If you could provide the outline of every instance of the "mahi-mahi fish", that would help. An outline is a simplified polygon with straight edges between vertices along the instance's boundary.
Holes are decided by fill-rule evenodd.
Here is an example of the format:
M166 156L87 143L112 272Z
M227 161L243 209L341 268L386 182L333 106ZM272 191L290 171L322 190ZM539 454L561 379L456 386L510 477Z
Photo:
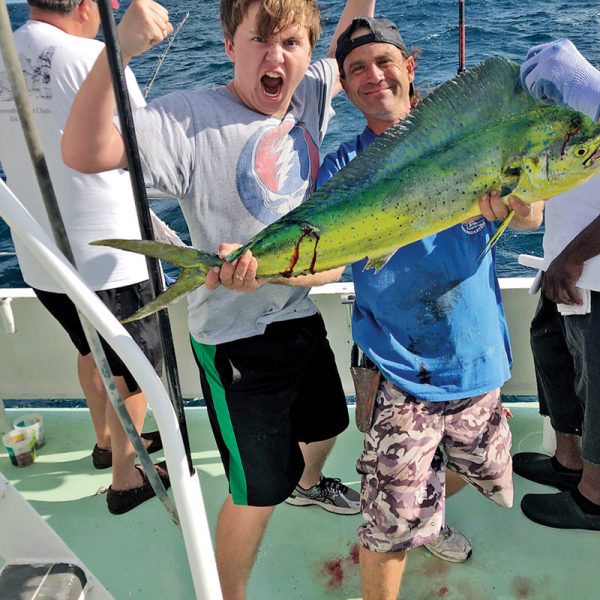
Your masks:
M502 198L515 195L527 203L549 198L576 186L598 173L600 150L600 127L586 116L568 108L546 105L534 99L519 84L519 65L496 56L438 87L401 123L388 130L301 205L268 226L224 260L231 263L249 249L258 261L257 278L285 278L328 270L368 258L365 268L381 269L398 248L474 217L480 213L478 198L489 191L499 190ZM217 255L191 248L183 248L146 240L103 240L93 243L135 252L168 261L183 268L176 283L125 321L135 320L156 312L203 284L208 270L223 263Z

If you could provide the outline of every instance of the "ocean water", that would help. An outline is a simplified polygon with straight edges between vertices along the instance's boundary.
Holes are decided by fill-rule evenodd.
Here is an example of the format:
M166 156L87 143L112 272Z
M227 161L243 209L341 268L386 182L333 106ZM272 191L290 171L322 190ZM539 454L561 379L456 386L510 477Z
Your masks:
M466 37L466 65L471 67L489 56L500 55L521 62L530 46L562 37L569 37L590 61L600 66L600 5L592 0L573 1L543 0L466 0L465 5ZM218 14L218 0L191 3L180 0L169 0L163 3L169 9L174 26L180 22L188 10L191 15L174 42L148 95L149 99L177 90L228 82L231 76L231 66L224 52ZM458 3L454 0L378 0L376 12L395 21L401 29L406 45L422 49L417 71L416 86L426 92L453 76L457 70L458 24ZM542 228L536 232L508 232L501 238L498 248L498 271L501 276L527 276L533 273L515 263L519 253L541 254ZM341 93L334 101L336 117L331 124L322 148L323 154L335 149L341 142L357 133L364 125L360 114ZM23 285L6 224L0 218L0 288ZM324 56L343 3L338 0L321 0L323 35L315 51L315 57ZM165 48L160 46L133 61L131 65L142 88L148 83ZM186 239L187 231L176 201L153 204L156 212ZM14 30L27 19L28 7L23 3L9 3L8 8Z

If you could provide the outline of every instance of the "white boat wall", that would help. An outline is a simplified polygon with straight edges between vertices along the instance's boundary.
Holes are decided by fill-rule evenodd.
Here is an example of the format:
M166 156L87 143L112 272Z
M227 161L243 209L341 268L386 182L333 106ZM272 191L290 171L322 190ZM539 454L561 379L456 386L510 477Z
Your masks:
M80 399L82 395L76 374L76 352L64 331L42 306L30 289L2 289L0 293L0 308L2 319L0 330L0 363L2 370L0 393L0 432L8 431L11 427L2 403L3 399L33 400L64 399ZM3 505L5 521L3 526L4 550L0 544L0 554L8 562L17 560L20 552L30 560L40 561L40 549L53 542L61 545L60 539L41 519L35 518L33 510L4 479L0 484L7 486L7 496ZM348 367L351 343L350 317L354 286L350 283L337 283L314 289L311 293L325 320L347 396L354 395ZM519 376L513 377L508 394L533 394L532 367L527 345L528 320L536 300L527 293L528 280L515 279L501 282L514 338L522 348L515 344L515 362ZM185 301L180 301L169 309L183 398L195 398L201 394L196 366L191 353L187 328L187 310ZM62 552L48 552L46 563L80 563L79 559L63 544ZM24 518L13 519L15 514L28 516L24 520L34 531L9 530L9 523L20 523ZM31 547L9 544L9 540L36 540L32 547L37 549L32 556ZM94 594L109 594L96 582L91 588ZM94 581L94 575L81 564L90 581ZM9 495L13 503L8 504Z
M37 300L31 289L0 289L0 309L4 326L0 328L0 364L2 368L0 399L80 399L82 395L75 370L76 352L67 335ZM529 325L537 303L537 296L528 293L532 278L503 278L500 282L509 327L513 356L512 376L502 390L505 395L536 395L533 365L529 344ZM312 289L311 295L323 316L327 326L328 335L334 351L346 394L353 397L354 392L349 372L351 340L351 301L354 292L352 283L335 283ZM190 347L187 323L187 303L183 300L170 307L169 311L183 398L196 398L201 396L198 373ZM11 329L10 322L14 322L14 333L8 333Z

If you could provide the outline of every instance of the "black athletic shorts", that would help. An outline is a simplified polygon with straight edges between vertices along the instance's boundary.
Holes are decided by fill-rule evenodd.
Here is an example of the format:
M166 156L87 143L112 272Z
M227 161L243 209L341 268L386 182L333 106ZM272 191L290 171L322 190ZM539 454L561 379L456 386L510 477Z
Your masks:
M91 351L83 330L76 307L66 294L42 291L34 288L34 292L40 301L66 331L79 353L84 357ZM150 282L147 280L136 284L95 292L114 315L119 319L128 317L152 299ZM162 374L162 351L157 314L123 325L140 347L158 374ZM101 341L113 376L123 376L130 392L136 392L140 387L121 360L102 337Z
M349 422L345 396L321 315L268 324L265 334L217 345L203 345L192 339L192 346L200 371L201 382L211 424L227 475L233 502L238 505L273 506L283 502L293 491L304 469L304 461L298 442L312 442L333 438L345 429Z
M600 292L591 291L591 312L583 315L560 315L556 304L541 293L537 309L531 323L530 338L534 361L538 393L540 414L550 417L553 429L558 433L581 436L582 458L593 465L600 465Z

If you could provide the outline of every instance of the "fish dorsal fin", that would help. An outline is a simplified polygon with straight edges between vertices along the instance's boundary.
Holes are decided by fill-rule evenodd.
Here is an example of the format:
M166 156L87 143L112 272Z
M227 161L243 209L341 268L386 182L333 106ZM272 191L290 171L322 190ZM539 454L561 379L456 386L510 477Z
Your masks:
M420 154L426 154L473 133L482 128L534 109L540 105L519 84L519 66L510 60L500 57L493 57L441 85L422 101L401 123L382 134L371 147L375 149L375 144L379 145L379 150L393 148L401 140L403 146ZM415 157L413 152L407 152L409 160Z
M439 86L420 103L402 122L383 133L363 152L316 192L327 202L329 184L335 185L337 198L346 191L350 195L357 181L371 180L376 174L381 180L387 176L388 169L382 168L381 161L385 160L391 172L397 172L402 166L447 146L466 136L473 134L483 126L490 127L495 123L537 109L540 105L519 84L519 65L500 56L489 59Z

